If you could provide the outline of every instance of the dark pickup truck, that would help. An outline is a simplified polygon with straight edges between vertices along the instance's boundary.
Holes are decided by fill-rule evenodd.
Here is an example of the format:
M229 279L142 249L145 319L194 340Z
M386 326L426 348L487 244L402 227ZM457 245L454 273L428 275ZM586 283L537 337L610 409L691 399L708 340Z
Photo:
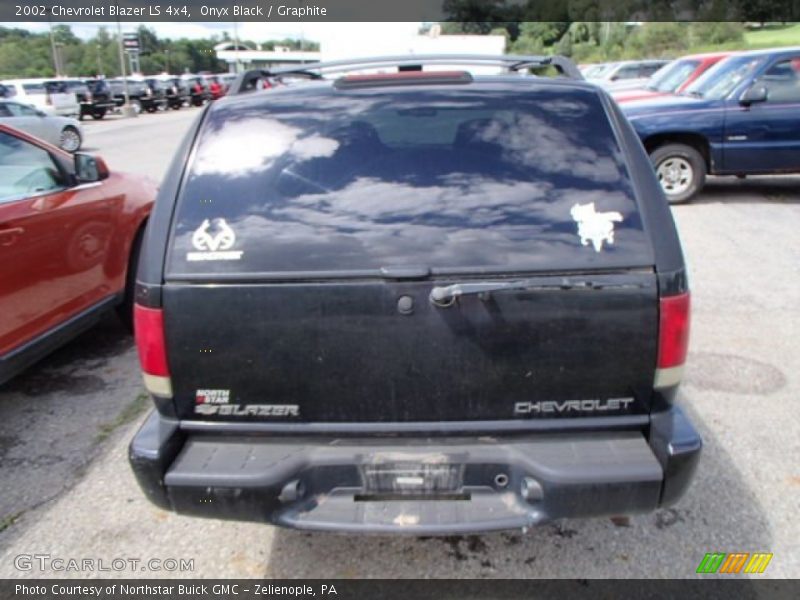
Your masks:
M138 115L143 111L152 113L158 110L163 110L167 107L168 103L164 87L157 80L153 79L140 80L138 79L127 79L127 91L130 105ZM110 81L113 88L113 94L117 106L120 107L125 103L125 80L119 78Z
M188 515L258 521L308 530L442 534L521 528L555 519L650 511L675 502L687 489L700 454L701 440L676 400L688 343L689 297L685 264L668 204L635 132L606 92L582 81L574 65L562 58L498 56L492 62L513 71L553 64L569 77L541 78L518 73L476 77L466 70L426 71L419 67L487 64L487 57L414 57L301 65L300 72L247 72L233 84L229 96L207 106L178 151L163 183L144 242L137 283L135 330L144 379L156 407L130 444L130 462L143 491L156 505ZM259 91L265 80L396 65L399 72L342 76Z
M104 119L105 115L116 107L110 86L105 79L89 79L85 80L71 79L52 81L64 87L70 92L75 93L80 106L79 120L89 116L96 120Z
M622 108L649 152L660 182L670 203L687 202L703 189L707 174L744 176L763 174L800 173L800 46L798 47L737 53L718 63L699 78L682 93L652 100L623 103Z

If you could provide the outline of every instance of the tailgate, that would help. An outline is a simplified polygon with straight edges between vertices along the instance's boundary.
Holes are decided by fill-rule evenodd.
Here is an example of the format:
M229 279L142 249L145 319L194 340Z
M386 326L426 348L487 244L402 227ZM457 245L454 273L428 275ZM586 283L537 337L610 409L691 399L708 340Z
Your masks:
M656 360L657 300L655 276L645 271L592 276L593 289L502 291L486 297L465 296L449 307L441 308L428 301L432 282L373 281L355 283L215 285L167 285L164 290L165 323L175 398L181 418L317 422L384 422L470 420L620 415L647 411Z
M547 82L528 87L489 81L475 84L342 90L321 85L286 89L215 104L207 113L186 171L168 242L162 299L173 389L181 418L334 422L391 422L526 419L630 414L646 411L656 363L658 296L651 239L644 225L625 157L596 88L573 88L566 103L564 88ZM467 293L447 307L430 303L432 288L483 285L493 288L488 294Z

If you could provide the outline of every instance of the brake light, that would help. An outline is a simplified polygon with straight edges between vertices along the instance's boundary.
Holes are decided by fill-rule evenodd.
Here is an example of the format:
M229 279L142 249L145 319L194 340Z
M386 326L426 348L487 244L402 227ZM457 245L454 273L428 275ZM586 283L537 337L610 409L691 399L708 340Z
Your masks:
M136 343L145 385L151 394L163 397L172 397L172 391L170 375L167 360L163 318L163 313L161 309L150 308L134 304L134 326Z
M655 377L655 387L660 388L677 385L681 380L688 349L690 325L690 295L688 292L683 294L660 298L660 318L657 367Z

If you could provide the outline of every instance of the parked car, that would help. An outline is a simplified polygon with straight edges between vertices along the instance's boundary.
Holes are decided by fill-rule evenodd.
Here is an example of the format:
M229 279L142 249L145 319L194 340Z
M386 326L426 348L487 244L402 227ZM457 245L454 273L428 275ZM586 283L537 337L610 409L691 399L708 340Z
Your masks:
M125 79L116 78L109 81L111 87L116 106L121 107L125 102L125 84L127 80L127 91L130 105L136 113L147 112L151 113L167 108L168 104L165 90L158 80L151 78L144 79L132 78Z
M0 124L0 246L3 258L0 264L0 384L93 324L107 311L116 308L122 320L130 324L137 259L144 226L151 209L156 190L153 182L109 171L102 159L79 153L72 155L4 124Z
M212 95L204 78L199 75L185 75L180 78L188 88L190 96L190 103L195 106L200 106L212 100Z
M702 74L718 62L731 55L731 52L718 52L704 54L688 55L675 60L656 72L643 87L631 90L621 91L611 90L612 96L618 103L668 95L674 93L680 93L695 81Z
M80 123L74 118L54 116L50 116L42 111L31 106L8 100L0 100L0 124L5 124L34 136L71 153L78 151L82 144L83 135Z
M624 103L622 108L647 149L667 198L673 203L687 202L703 188L707 174L745 176L751 174L800 173L800 47L738 53L718 63L687 88L682 95Z
M561 57L498 56L497 64L512 70L551 61L574 78L478 76L466 71L407 71L338 77L256 92L263 71L244 73L224 101L212 103L189 131L159 191L138 274L134 326L145 383L156 406L131 443L129 459L144 493L159 506L189 515L260 521L309 530L437 534L520 528L554 519L649 511L676 501L688 485L702 444L686 415L674 403L687 348L689 301L685 265L671 212L641 144L607 92L577 78L577 69ZM370 59L382 68L443 64L440 56ZM289 67L324 74L344 67L337 62ZM356 72L366 63L352 60L347 66Z
M80 106L78 117L81 121L84 117L89 116L96 120L104 118L107 113L115 107L110 88L105 80L101 79L62 79L47 81L48 85L63 85L68 91L76 96Z
M15 80L7 80L2 83L2 99L12 99L20 103L30 105L49 115L68 116L78 116L80 112L80 105L75 94L61 86L52 85L44 79L19 79Z
M622 61L605 65L603 69L596 72L590 72L583 74L586 79L596 84L609 89L616 87L617 90L628 89L643 85L656 72L670 61L664 60L642 60L640 61Z
M236 79L237 75L236 73L223 73L221 74L215 75L223 87L223 94L226 94L234 80Z
M180 78L176 77L157 77L152 80L158 82L164 91L164 95L167 101L167 106L177 111L184 106L189 104L190 100L189 90Z

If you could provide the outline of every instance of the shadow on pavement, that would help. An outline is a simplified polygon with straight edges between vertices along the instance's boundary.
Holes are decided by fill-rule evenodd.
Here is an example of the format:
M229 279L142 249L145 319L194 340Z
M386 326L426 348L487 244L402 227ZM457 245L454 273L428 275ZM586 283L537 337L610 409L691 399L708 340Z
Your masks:
M79 478L96 454L99 446L117 420L121 410L135 400L141 386L132 338L112 314L83 334L0 387L0 487L3 491L0 497L0 532L24 512L44 503L70 487Z
M700 196L692 200L690 204L720 203L770 203L791 205L800 203L800 177L794 176L755 176L742 179L731 177L717 177L709 178Z
M757 499L742 480L739 471L714 435L689 406L688 411L705 442L704 453L693 485L676 506L645 515L611 519L572 520L541 526L524 534L518 531L486 535L419 538L401 538L307 533L282 529L276 531L265 575L271 577L341 577L346 578L369 577L482 577L515 578L692 577L706 552L769 551L771 543L768 521Z

